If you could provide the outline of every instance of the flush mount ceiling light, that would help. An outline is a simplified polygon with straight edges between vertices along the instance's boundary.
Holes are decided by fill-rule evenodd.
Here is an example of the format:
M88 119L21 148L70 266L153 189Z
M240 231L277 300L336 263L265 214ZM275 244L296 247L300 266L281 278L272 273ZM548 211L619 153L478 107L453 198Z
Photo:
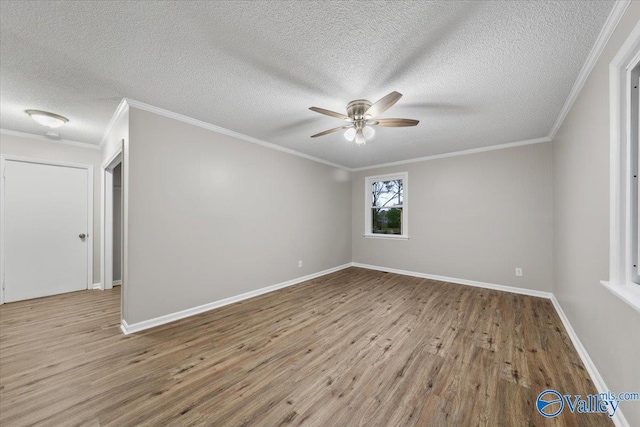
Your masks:
M344 136L349 141L355 140L356 144L361 145L366 144L367 139L371 139L376 132L371 126L398 127L416 126L419 122L418 120L409 119L387 118L375 118L380 114L387 110L397 102L403 96L399 93L394 91L381 99L374 104L367 100L354 100L347 105L347 115L316 107L310 107L310 110L349 122L347 125L321 132L311 136L313 138L337 132L341 130L346 129Z
M38 110L34 110L30 109L25 111L33 120L42 125L51 128L56 128L61 126L69 121L66 117L62 116L52 113L44 111Z

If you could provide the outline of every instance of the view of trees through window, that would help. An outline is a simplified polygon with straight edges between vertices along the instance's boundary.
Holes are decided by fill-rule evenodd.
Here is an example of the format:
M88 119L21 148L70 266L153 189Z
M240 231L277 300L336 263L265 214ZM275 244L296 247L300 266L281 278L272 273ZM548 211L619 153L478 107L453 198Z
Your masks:
M372 213L371 217L372 221L371 233L384 234L391 234L402 235L402 229L403 191L403 179L397 179L395 180L372 182Z

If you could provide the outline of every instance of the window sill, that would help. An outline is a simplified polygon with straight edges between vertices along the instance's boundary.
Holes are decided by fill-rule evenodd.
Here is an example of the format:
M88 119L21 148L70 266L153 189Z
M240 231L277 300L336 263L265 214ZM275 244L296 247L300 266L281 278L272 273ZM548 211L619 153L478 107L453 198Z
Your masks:
M409 237L405 235L401 235L381 234L364 234L365 239L366 238L377 238L381 239L402 240L407 240L410 238Z
M616 284L606 281L599 282L607 289L619 298L632 307L637 311L640 312L640 285L634 284Z

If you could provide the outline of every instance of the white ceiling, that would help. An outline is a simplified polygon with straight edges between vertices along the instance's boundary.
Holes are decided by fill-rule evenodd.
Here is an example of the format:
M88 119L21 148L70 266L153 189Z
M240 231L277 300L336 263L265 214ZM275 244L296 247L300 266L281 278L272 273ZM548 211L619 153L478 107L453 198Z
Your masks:
M127 97L349 167L359 167L543 137L548 135L614 3L594 1L522 2L405 2L395 1L335 2L223 1L211 2L75 2L3 1L0 7L0 128L43 135L45 130L23 113L27 108L43 109L67 116L71 121L59 130L62 138L97 144L122 97ZM363 147L347 142L340 133L311 140L309 135L340 125L340 121L307 110L313 106L344 112L348 101L362 97L373 102L395 89L405 96L383 116L420 119L416 128L378 128L376 137Z

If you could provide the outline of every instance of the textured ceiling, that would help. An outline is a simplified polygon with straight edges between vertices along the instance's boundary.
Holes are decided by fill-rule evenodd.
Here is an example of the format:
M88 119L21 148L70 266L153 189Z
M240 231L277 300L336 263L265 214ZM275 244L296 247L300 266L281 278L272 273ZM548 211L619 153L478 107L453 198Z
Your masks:
M74 2L2 1L0 8L0 128L40 134L45 131L23 112L28 108L43 109L67 116L71 122L58 130L63 138L97 144L122 97L127 97L352 168L542 137L549 133L614 3L610 2L570 1L546 2L402 2L398 1L334 2L221 1L213 2ZM311 140L309 135L340 125L340 121L307 110L312 105L343 112L348 101L359 97L374 101L395 89L405 96L383 116L420 119L418 128L378 128L375 138L363 147L347 142L340 133Z

